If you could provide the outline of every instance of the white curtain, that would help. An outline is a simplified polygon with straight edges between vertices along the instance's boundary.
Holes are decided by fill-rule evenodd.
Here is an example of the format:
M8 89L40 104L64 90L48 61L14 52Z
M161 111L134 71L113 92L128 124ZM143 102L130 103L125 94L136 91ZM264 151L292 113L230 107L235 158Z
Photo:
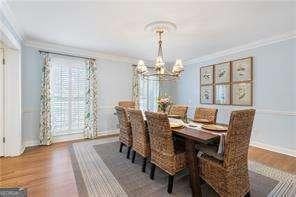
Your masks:
M97 133L97 88L96 69L97 69L95 60L93 59L89 59L86 63L87 71L87 75L88 87L86 93L86 105L85 118L84 122L85 122L84 134L85 138L88 138L93 139L96 137Z
M156 111L158 110L157 100L159 96L159 81L155 78L144 79L143 77L139 77L139 106L141 110Z
M51 68L50 63L50 59L49 54L43 54L43 60L41 86L41 98L40 119L40 144L45 145L50 145L52 142L52 135L51 114L51 99L50 74Z

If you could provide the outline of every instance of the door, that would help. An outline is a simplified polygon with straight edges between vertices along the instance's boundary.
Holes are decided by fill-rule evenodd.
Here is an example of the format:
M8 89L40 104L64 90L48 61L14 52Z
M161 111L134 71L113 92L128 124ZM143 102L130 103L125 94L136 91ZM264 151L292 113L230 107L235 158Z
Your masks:
M0 48L0 83L0 156L4 156L4 121L4 81L4 64L3 60L4 48Z

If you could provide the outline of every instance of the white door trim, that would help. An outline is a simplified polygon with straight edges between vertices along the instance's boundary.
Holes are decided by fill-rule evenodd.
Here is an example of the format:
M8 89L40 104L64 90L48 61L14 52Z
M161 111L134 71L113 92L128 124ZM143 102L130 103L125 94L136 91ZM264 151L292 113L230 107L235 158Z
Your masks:
M5 144L3 141L3 140L5 136L5 130L4 132L5 126L5 122L4 118L5 108L4 110L5 104L4 105L5 99L5 94L4 96L5 90L5 68L2 59L3 61L4 53L4 47L2 48L0 48L0 62L1 60L0 67L0 156L4 156L5 154Z

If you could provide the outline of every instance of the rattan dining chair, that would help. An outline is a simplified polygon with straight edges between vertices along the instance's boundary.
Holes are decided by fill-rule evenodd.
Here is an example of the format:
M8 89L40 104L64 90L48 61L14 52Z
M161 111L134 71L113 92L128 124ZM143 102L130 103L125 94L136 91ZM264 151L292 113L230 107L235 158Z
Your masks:
M194 120L198 122L198 120L204 119L208 120L208 123L213 124L217 123L216 122L218 109L212 108L196 108L194 118Z
M135 108L136 106L135 102L133 101L120 101L118 102L118 106L120 106L126 108Z
M132 136L131 125L128 119L127 113L125 108L120 106L115 106L116 114L118 118L119 122L119 127L120 131L119 135L120 147L119 152L122 152L122 149L124 145L127 146L128 150L127 151L127 156L128 160L130 156L130 152L132 145Z
M146 166L147 158L150 157L150 149L149 138L148 129L144 120L143 115L141 110L139 110L129 109L128 112L131 124L132 132L132 139L133 143L132 150L133 150L132 157L132 162L134 163L135 158L136 154L137 153L143 157L142 170L142 172L145 172Z
M172 105L169 110L168 115L170 117L179 118L185 121L187 117L188 106L182 105Z
M169 174L167 193L172 193L174 175L186 167L186 163L184 146L175 146L174 143L172 133L169 122L167 114L163 113L147 112L146 110L145 115L147 120L148 126L150 143L151 151L151 167L150 178L154 179L155 166L157 166L164 171Z
M252 109L247 110L232 111L230 121L225 141L225 149L224 154L220 160L216 158L208 155L206 150L202 150L203 154L199 157L199 171L200 177L210 185L220 196L225 197L236 197L249 196L250 188L248 172L248 151L250 139L253 123L255 112L256 111Z

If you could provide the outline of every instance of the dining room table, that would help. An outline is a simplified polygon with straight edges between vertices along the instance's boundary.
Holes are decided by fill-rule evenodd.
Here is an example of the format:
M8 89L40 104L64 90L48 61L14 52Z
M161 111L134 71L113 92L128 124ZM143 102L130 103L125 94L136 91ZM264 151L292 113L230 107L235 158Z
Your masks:
M201 179L199 175L198 162L198 157L197 155L198 151L195 146L199 143L205 144L209 144L213 142L220 142L219 147L221 144L222 136L226 134L227 129L223 132L219 131L220 132L215 132L215 131L202 128L203 125L208 125L206 121L202 120L200 123L190 119L189 123L185 123L179 119L175 119L175 117L171 117L173 118L169 118L170 125L174 136L179 136L185 139L185 144L186 158L188 166L190 179L190 184L192 192L193 197L202 197L201 188ZM183 122L181 127L172 127L173 123L180 124L180 121ZM143 110L143 117L147 125L147 121ZM221 126L227 128L226 124L215 124ZM177 122L174 120L178 120Z
M208 144L214 142L218 142L222 136L226 131L223 132L219 131L219 133L218 133L214 131L203 129L201 125L203 125L199 123L196 124L200 124L199 127L190 128L190 124L184 124L187 125L182 127L176 128L171 128L174 135L179 136L180 136L185 139L185 144L186 158L188 166L190 179L190 184L192 191L192 196L195 197L200 197L202 196L201 189L201 179L199 175L198 162L198 158L197 154L198 150L196 148L196 144L200 143L204 144ZM222 125L220 126L224 126L226 125Z

